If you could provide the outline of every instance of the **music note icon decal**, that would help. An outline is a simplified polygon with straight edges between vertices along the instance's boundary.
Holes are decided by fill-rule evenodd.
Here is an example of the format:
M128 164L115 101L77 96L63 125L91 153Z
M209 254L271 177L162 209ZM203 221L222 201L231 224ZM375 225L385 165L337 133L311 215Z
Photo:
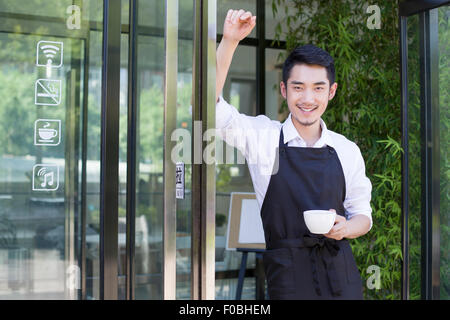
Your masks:
M55 164L36 164L33 168L33 172L32 191L54 191L58 189L59 185L59 166Z

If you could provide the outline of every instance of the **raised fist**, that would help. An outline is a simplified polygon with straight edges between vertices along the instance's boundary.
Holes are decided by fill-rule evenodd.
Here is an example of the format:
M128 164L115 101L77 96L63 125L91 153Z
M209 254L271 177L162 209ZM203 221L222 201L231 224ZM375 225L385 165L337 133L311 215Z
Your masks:
M252 14L250 11L238 10L234 10L230 9L227 14L224 24L223 38L227 40L240 41L249 35L255 26L256 24L256 16L252 16Z

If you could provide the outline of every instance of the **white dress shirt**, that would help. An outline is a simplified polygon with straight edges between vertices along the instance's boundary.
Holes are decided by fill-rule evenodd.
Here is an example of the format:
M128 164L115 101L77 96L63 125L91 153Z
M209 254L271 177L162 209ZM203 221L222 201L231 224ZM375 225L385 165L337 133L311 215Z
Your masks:
M257 202L260 210L269 184L272 173L276 173L278 167L274 167L281 129L283 130L284 142L290 147L307 147L306 143L298 133L293 124L290 113L284 124L262 115L254 117L239 113L237 109L229 104L220 96L219 101L216 105L216 135L222 139L229 145L238 149L246 159L252 180ZM342 166L345 180L346 192L344 206L347 219L360 214L370 218L370 229L372 225L372 210L370 205L372 185L365 173L365 164L359 148L356 144L339 134L327 129L324 121L320 119L322 131L320 139L314 144L313 148L321 148L327 145L335 149Z

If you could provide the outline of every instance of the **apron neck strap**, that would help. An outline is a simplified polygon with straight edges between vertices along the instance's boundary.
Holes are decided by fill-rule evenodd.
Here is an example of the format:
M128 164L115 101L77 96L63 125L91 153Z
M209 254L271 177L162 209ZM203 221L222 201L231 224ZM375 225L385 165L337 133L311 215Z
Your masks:
M280 149L284 147L285 146L284 142L283 127L282 125L280 132L279 147Z

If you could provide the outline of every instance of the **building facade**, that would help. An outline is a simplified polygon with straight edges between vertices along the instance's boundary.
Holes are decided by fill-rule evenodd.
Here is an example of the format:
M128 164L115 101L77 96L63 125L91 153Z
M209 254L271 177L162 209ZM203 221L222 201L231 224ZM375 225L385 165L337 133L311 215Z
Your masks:
M285 38L274 42L276 22L283 18L283 10L273 15L272 0L137 0L13 1L0 2L0 109L3 132L0 154L0 299L235 299L242 253L226 249L227 227L232 192L253 193L253 188L247 164L226 160L239 158L239 154L207 136L215 121L215 50L221 38L224 19L229 8L243 8L257 14L258 25L238 48L222 95L247 116L264 114L274 120L285 119L278 107L283 103L278 88L281 77L280 57L286 50ZM438 72L449 67L436 64L439 39L433 38L437 29L449 27L437 23L436 14L450 11L446 1L413 1L413 6L400 3L402 75L404 157L403 222L403 298L408 299L409 273L408 253L410 237L408 223L411 206L420 206L423 223L421 273L424 299L439 298L438 291L450 283L439 280L439 268L448 268L448 257L437 253L447 239L438 237L448 226L448 196L439 198L440 190L448 190L448 179L440 180L439 161L440 135L438 111L448 107L434 100ZM414 170L408 161L408 136L416 132L409 108L414 98L423 108L422 130L417 132L422 158L422 198L419 204L410 202L408 177ZM264 281L259 257L250 253L242 293L244 299L264 299ZM422 93L416 96L408 86L407 76L417 76L421 79ZM423 59L424 69L409 75L408 59ZM408 35L419 31L421 41L419 47L409 48ZM216 161L207 161L204 151L214 146Z

